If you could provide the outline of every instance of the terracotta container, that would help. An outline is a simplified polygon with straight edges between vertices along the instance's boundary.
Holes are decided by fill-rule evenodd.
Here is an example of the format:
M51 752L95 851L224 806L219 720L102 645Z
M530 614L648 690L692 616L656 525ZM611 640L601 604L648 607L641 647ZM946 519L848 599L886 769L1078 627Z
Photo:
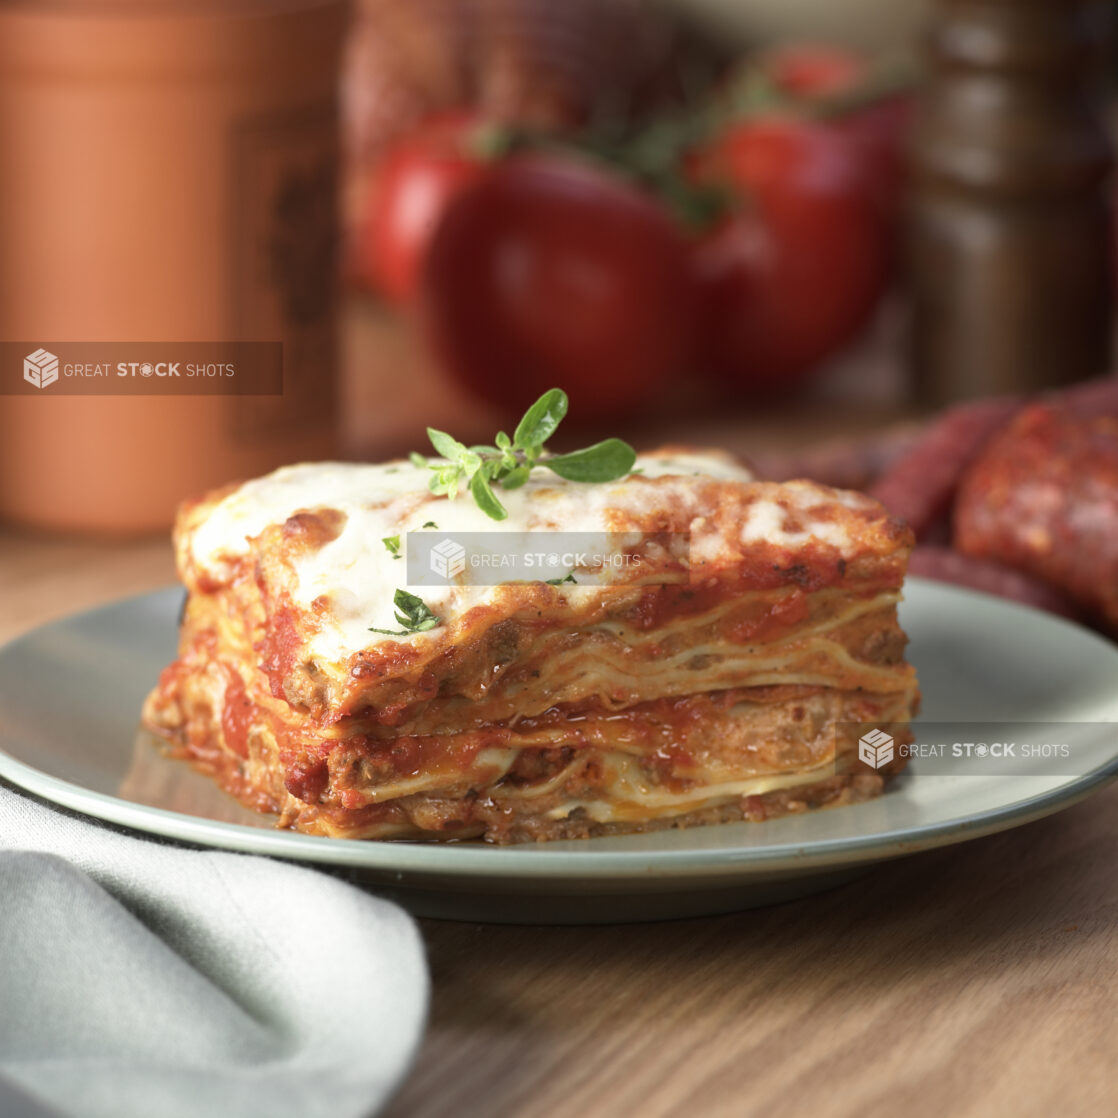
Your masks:
M337 150L337 76L347 9L335 0L145 0L60 0L0 6L0 304L0 340L35 342L283 341L284 396L72 396L46 391L34 398L0 395L0 517L43 527L117 533L163 529L183 496L293 460L329 456L335 433L335 276Z

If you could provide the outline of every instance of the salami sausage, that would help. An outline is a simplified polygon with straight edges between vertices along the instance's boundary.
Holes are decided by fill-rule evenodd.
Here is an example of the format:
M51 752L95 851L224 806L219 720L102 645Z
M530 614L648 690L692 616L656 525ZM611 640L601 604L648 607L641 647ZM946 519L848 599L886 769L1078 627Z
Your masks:
M1088 417L1102 415L1118 416L1118 376L1110 376L1085 382L1063 390L1048 399L1040 401L1060 407L1076 415Z
M920 540L927 538L934 525L948 513L960 479L967 466L995 432L1005 425L1020 405L1019 401L1009 398L996 398L952 407L932 424L911 449L897 460L868 490L869 495L881 502L890 512L906 521Z
M780 481L806 479L838 488L863 490L895 461L910 450L922 433L915 424L906 424L887 429L858 440L831 440L818 445L786 451L761 452L749 455L756 473L767 480Z
M955 547L967 555L995 560L1044 580L1103 618L1110 629L1118 631L1118 415L1077 415L1053 404L1035 404L1023 410L988 446L967 471L955 505Z
M1073 619L1079 617L1079 611L1067 597L1038 579L990 560L963 555L946 547L921 545L913 551L908 568L909 573L937 581L950 583L1002 597Z

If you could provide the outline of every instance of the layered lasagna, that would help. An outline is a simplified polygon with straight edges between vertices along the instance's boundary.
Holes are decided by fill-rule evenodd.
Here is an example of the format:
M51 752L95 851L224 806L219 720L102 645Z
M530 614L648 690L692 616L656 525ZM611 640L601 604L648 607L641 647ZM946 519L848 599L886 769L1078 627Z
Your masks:
M187 589L178 655L144 705L144 724L241 801L304 833L351 838L477 838L500 843L577 838L774 816L872 798L903 760L875 770L857 760L859 726L888 724L902 735L919 696L896 615L912 535L868 497L808 482L761 482L726 455L673 449L639 456L634 473L606 485L571 482L537 470L520 489L500 493L510 517L496 525L465 495L452 500L428 492L428 470L405 461L382 465L302 464L192 502L181 509L174 534L178 567ZM432 620L422 631L396 630L394 596L406 583L401 551L423 531L445 536L476 531L599 533L633 560L616 568L560 572L563 578L478 585L461 577L414 591Z

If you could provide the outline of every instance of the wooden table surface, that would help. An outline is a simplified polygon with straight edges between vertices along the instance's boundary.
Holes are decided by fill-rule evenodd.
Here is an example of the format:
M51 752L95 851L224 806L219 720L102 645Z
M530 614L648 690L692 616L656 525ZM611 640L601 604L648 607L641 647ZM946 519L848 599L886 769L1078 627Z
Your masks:
M1118 784L1061 814L1007 833L885 864L849 885L809 899L734 915L659 924L582 928L508 927L422 921L434 977L430 1029L414 1070L387 1112L393 1118L508 1115L535 1118L696 1115L940 1116L1109 1115L1118 1111ZM0 642L46 619L172 581L170 549L163 539L123 544L79 542L0 532Z

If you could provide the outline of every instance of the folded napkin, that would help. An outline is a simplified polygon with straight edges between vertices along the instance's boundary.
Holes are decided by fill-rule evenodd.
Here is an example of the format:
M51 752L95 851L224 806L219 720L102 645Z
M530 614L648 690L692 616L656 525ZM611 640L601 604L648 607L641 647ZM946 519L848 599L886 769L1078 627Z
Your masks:
M3 1118L71 1115L83 1118L273 1118L281 1114L361 1118L376 1112L403 1077L418 1047L426 1016L428 981L422 945L416 926L400 908L323 874L263 858L187 849L128 836L57 810L0 785L0 1114Z

